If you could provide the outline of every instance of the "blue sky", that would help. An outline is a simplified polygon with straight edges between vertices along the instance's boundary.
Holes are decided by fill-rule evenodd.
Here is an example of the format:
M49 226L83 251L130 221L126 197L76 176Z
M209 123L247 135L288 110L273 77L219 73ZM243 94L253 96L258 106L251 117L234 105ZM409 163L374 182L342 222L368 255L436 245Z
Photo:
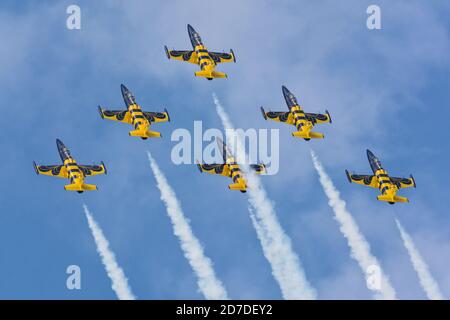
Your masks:
M353 1L338 4L334 1L227 2L227 7L208 1L158 3L145 1L45 1L3 1L0 5L0 87L3 115L0 119L3 169L0 208L0 298L73 299L115 299L81 207L85 202L103 230L138 299L201 299L193 272L184 257L172 229L147 161L146 150L150 150L174 189L195 232L232 299L281 299L281 294L264 257L248 214L246 195L228 191L225 179L202 175L191 165L176 166L170 161L172 129L181 128L192 130L195 119L203 121L203 128L222 128L211 97L215 91L238 128L280 128L280 173L262 178L284 229L289 236L310 281L322 299L367 299L372 298L328 205L309 156L309 146L317 153L379 260L401 299L425 299L393 219L397 216L413 238L445 296L450 298L450 219L447 206L449 171L448 119L450 48L448 15L450 4L418 1ZM281 110L286 109L281 92L282 83L292 91L308 112L329 110L334 122L319 129L327 138L309 143L290 137L291 128L263 121L259 111L261 105ZM62 190L66 181L35 175L31 162L58 164L55 138L63 140L79 163L106 162L109 174L87 180L100 186L100 191L80 195ZM145 110L154 111L168 108L173 122L154 126L165 138L144 141L128 137L128 126L101 120L96 109L99 104L107 108L124 108L119 84L125 83ZM389 173L396 176L414 174L418 188L401 191L412 203L389 206L376 200L376 191L348 184L344 169L370 173L364 150L369 148L378 156ZM188 49L190 45L185 26L189 23L199 32L208 48L215 51L234 49L238 63L219 66L230 78L210 81L193 77L195 66L167 60L163 48ZM370 31L366 28L366 7L378 3L382 13L382 30ZM66 30L66 7L71 4L81 6L82 30ZM82 290L66 290L66 267L72 264L81 266Z

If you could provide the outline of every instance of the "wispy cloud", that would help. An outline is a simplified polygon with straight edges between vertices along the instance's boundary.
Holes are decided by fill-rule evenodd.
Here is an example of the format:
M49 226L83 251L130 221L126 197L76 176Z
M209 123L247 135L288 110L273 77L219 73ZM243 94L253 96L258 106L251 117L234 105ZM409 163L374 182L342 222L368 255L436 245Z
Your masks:
M257 232L264 254L271 266L273 275L281 288L282 294L285 299L316 299L316 292L308 281L299 259L292 248L290 239L282 228L277 218L273 204L269 199L263 186L259 179L256 175L249 172L245 165L243 165L247 172L246 176L248 187L250 217ZM225 129L234 129L232 122L215 94L213 92L213 99L216 106L216 110L220 118ZM231 145L232 149L237 151L239 155L244 156L245 152L241 139L236 139L236 145ZM235 138L227 136L227 143L235 143Z
M195 273L198 279L198 285L202 293L206 299L218 299L223 300L228 298L227 292L221 282L216 276L210 259L205 256L202 246L199 241L194 235L189 223L185 217L175 193L157 164L149 152L147 152L151 169L157 182L157 185L161 193L161 199L166 206L168 215L172 223L175 235L179 238L181 246L185 256Z
M103 265L104 265L108 275L112 282L112 288L120 300L134 300L136 299L129 286L128 281L123 271L117 262L114 253L109 249L109 244L102 231L94 219L87 206L84 203L83 206L86 217L97 247L97 251L101 257Z
M404 245L407 250L414 268L417 273L421 285L423 289L426 293L429 299L434 300L443 300L444 298L441 292L437 283L431 274L429 270L428 266L419 252L416 247L410 235L406 231L401 224L398 219L395 219L396 223L401 235Z
M339 191L335 187L331 179L327 174L314 152L311 149L311 155L314 166L319 176L319 179L325 193L329 200L329 204L335 215L335 219L340 223L340 230L346 239L351 250L351 257L357 261L364 275L367 277L368 270L374 266L381 272L381 286L378 288L368 286L368 288L376 292L375 298L388 299L396 299L396 292L390 283L388 278L384 273L376 257L371 254L370 246L363 235L360 231L350 212L346 208L346 203L340 197Z

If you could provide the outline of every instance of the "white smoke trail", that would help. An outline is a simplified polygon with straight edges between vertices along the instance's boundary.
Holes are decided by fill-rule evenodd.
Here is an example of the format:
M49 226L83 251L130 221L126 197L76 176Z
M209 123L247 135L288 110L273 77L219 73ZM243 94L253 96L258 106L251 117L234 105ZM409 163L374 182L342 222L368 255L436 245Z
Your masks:
M283 230L277 218L275 210L272 203L268 198L266 193L258 177L248 170L248 166L244 165L243 168L246 173L250 207L250 214L265 256L271 266L273 275L280 287L284 299L316 299L316 291L309 283L299 260L292 248L290 239ZM213 97L217 112L227 133L227 142L231 144L236 142L236 145L230 145L230 147L243 157L245 154L245 149L241 140L232 136L230 132L234 127L216 95L213 92Z
M417 249L412 239L397 219L395 219L396 223L401 235L401 237L407 250L414 268L417 273L421 285L430 300L443 300L444 298L441 292L437 283L432 276L426 263Z
M157 185L161 193L161 199L166 206L168 215L172 223L175 235L179 238L184 254L196 275L198 279L198 285L200 290L206 299L221 300L228 299L227 293L220 280L216 278L215 273L213 269L211 260L205 256L203 249L199 241L195 236L192 231L188 221L185 217L175 193L169 184L164 175L160 170L157 164L149 152L147 152L151 168L157 182Z
M123 271L118 264L115 258L114 253L110 250L108 242L103 233L101 229L98 225L89 211L87 206L84 203L83 206L86 217L97 247L97 251L101 258L103 264L107 272L108 276L112 282L112 288L120 300L135 300L135 297L130 288L128 284L128 281Z
M314 166L319 176L320 182L329 200L329 205L333 210L335 215L335 219L340 223L340 230L346 239L351 250L351 255L358 263L363 273L366 277L367 284L369 289L376 292L375 298L382 299L396 299L396 293L394 289L391 285L388 278L384 273L376 257L371 254L370 246L360 231L350 212L347 211L345 202L340 197L339 191L337 190L313 151L311 149L311 155ZM379 285L369 285L369 280L371 276L369 270L378 270L381 277Z

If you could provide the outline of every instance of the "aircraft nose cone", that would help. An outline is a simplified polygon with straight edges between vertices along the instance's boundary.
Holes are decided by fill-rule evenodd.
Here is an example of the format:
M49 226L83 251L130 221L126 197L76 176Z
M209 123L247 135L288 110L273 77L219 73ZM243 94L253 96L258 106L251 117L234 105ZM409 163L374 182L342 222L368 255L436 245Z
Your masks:
M57 139L56 140L58 151L62 161L64 162L66 159L70 157L70 153L68 149L66 147L61 140Z
M200 36L194 29L191 25L188 24L187 27L190 40L193 47L194 48L199 45L202 45L202 42Z
M295 96L283 85L282 87L282 91L284 96L287 100L293 100L291 99Z
M195 31L193 27L189 24L188 23L187 28L189 33L195 33Z
M135 100L134 96L132 93L125 85L121 84L121 88L122 94L125 104L127 107L136 103Z
M57 139L56 138L56 143L58 148L63 148L64 146L63 142L61 140Z
M288 106L290 108L298 104L298 103L295 96L283 85L282 88L283 95Z
M366 150L368 159L372 159L375 158L374 154L368 149Z
M121 84L121 90L123 95L124 95L128 92L129 92L128 88L123 84Z

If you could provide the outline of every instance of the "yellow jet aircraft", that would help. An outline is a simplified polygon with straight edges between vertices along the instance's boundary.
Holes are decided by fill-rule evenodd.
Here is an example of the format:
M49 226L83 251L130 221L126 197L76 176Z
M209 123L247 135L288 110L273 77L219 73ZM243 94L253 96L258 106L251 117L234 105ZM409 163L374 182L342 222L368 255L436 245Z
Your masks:
M168 50L167 46L164 46L168 59L174 59L199 65L202 71L195 72L195 76L204 77L209 80L216 78L228 78L226 73L215 71L216 64L230 62L236 62L235 56L233 50L230 48L230 53L210 52L204 45L198 33L194 30L192 26L188 24L187 26L190 39L193 49L193 51L185 50Z
M37 174L42 174L62 178L70 179L70 184L64 186L64 189L70 191L76 191L79 193L92 190L98 190L98 186L91 184L85 184L84 181L85 177L101 174L106 174L107 172L106 168L103 162L99 165L78 165L76 161L72 157L66 146L58 139L56 141L59 154L64 165L42 165L38 166L34 161L33 164Z
M328 123L332 123L330 115L327 110L325 114L305 113L299 104L295 96L284 86L282 86L283 94L289 110L288 112L279 111L275 112L272 111L266 112L262 106L261 111L265 120L272 120L289 124L296 127L298 131L292 132L292 136L302 138L308 142L311 138L324 138L324 134L311 131L315 124Z
M140 137L144 140L151 137L161 137L161 133L159 132L149 130L152 122L164 122L171 121L168 112L165 108L163 112L150 112L142 111L140 106L137 103L132 93L121 83L121 88L122 94L127 110L105 110L100 107L98 107L100 115L103 119L107 119L126 123L134 126L134 130L130 131L128 135Z
M219 137L215 138L222 153L224 164L201 164L197 162L197 165L201 173L202 172L206 172L212 174L217 174L228 177L232 179L233 183L227 187L231 190L238 190L245 194L247 187L246 181L239 166L230 151L224 143ZM266 168L264 164L252 164L248 166L258 174L266 173Z
M350 174L346 169L346 174L349 181L374 188L378 188L382 194L376 198L380 201L385 201L391 204L398 202L409 202L409 199L405 197L401 197L396 195L399 189L403 188L416 187L415 181L412 175L408 178L404 178L390 177L387 172L383 169L379 160L370 150L367 150L367 157L374 175L364 175Z

